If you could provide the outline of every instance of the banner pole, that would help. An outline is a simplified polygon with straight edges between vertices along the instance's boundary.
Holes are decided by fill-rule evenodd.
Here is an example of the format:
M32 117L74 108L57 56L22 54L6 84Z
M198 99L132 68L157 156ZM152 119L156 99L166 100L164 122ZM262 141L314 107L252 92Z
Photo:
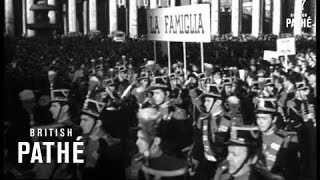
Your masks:
M183 41L183 50L184 64L184 76L186 80L187 78L187 69L186 54L186 43L187 42Z
M284 61L285 65L285 71L288 72L288 55L285 55L285 63Z
M203 42L200 42L201 57L201 71L203 74L204 70L204 53L203 46Z
M168 64L169 76L171 73L171 59L170 46L170 41L167 41L168 55Z
M154 61L157 62L156 49L156 41L153 41L154 51Z

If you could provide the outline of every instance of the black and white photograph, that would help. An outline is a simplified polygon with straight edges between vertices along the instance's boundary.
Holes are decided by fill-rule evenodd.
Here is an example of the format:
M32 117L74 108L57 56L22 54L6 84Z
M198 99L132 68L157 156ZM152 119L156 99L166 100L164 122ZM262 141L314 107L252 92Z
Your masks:
M3 8L3 99L3 179L64 179L87 180L95 179L116 180L317 180L317 108L316 93L317 89L316 0L3 0Z

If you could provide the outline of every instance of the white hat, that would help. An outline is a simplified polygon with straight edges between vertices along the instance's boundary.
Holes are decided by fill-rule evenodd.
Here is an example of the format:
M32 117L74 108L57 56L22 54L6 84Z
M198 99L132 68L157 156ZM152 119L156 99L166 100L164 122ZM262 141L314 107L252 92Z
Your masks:
M32 90L26 89L28 90L24 90L19 93L19 97L21 101L30 100L34 98L35 98L35 96Z

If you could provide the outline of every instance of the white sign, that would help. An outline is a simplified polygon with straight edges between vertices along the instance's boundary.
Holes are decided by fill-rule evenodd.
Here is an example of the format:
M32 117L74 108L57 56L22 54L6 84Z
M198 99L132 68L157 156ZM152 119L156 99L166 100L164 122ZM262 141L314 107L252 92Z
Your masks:
M290 37L292 38L287 38L277 39L277 51L279 56L284 55L294 55L296 54L295 39L294 37Z
M196 5L189 5L176 7L153 9L147 10L148 36L148 40L163 41L189 42L211 42L210 29L210 4L198 4Z
M277 51L265 50L264 51L263 60L266 60L270 62L272 58L278 59L278 52Z

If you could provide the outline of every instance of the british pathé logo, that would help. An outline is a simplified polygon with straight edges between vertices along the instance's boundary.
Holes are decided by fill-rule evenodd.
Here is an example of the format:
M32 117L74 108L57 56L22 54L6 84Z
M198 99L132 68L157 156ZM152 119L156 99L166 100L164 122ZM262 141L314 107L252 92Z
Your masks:
M306 13L302 12L304 11L305 4L307 0L302 0L301 3L302 8L301 19L300 18L296 18L294 17L294 13L291 13L289 18L286 18L286 26L287 28L291 28L294 27L295 24L300 23L302 28L311 28L312 26L312 19L310 15Z

